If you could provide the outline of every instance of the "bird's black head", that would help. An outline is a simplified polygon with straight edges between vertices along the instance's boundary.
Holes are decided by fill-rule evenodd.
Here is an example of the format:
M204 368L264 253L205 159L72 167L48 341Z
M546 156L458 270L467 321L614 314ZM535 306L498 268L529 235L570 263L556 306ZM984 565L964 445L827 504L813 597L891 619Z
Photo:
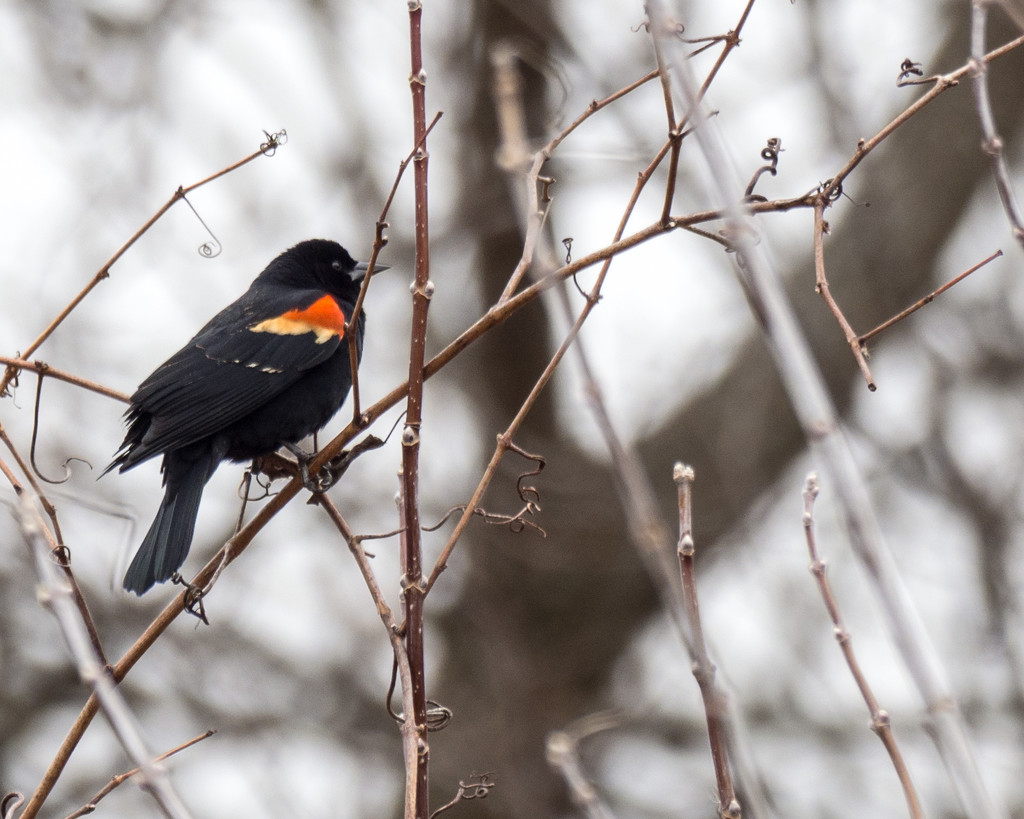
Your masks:
M260 275L257 280L263 283L281 284L302 289L322 289L351 303L356 302L361 280L365 272L365 264L356 262L340 244L330 240L314 239L304 241L287 250L274 259Z

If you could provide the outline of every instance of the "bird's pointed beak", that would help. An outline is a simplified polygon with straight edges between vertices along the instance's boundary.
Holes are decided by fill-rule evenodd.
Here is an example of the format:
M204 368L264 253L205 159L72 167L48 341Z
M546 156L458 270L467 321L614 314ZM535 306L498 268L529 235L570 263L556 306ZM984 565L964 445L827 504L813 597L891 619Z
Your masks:
M360 261L355 266L352 277L354 281L360 281L364 278L368 268L368 262ZM390 266L377 262L374 266L374 274L390 269Z

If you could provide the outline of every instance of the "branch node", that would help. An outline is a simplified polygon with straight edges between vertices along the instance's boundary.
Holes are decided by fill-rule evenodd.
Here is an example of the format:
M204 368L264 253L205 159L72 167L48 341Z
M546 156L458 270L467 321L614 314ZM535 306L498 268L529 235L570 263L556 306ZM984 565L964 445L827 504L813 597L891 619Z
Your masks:
M693 468L680 462L676 462L673 468L673 479L675 483L680 484L686 482L693 482L695 479L695 473Z
M990 156L997 156L1002 153L1004 145L1002 138L996 135L982 141L982 148L985 153Z

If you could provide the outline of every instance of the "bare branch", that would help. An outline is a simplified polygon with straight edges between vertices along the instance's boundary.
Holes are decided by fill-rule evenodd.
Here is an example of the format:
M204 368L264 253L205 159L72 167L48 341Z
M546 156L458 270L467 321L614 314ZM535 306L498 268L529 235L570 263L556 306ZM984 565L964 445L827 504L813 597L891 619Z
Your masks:
M708 655L701 622L694 565L695 545L692 527L692 486L695 474L691 467L678 463L673 468L673 479L677 485L679 520L679 538L677 548L686 614L694 642L694 649L691 655L692 670L699 687L704 707L718 792L718 814L721 819L740 819L741 809L733 788L728 756L725 727L725 708L715 682L716 670Z
M814 206L814 234L813 238L815 269L815 289L821 296L837 321L851 349L869 389L874 392L876 386L865 358L861 343L842 311L831 294L825 271L823 240L824 234L828 232L828 224L824 221L823 213L827 203L823 197L819 197Z
M871 718L870 727L882 741L897 772L912 819L921 819L923 812L908 769L897 744L892 729L889 714L880 707L853 651L852 640L842 621L840 611L827 576L827 564L819 556L814 528L813 510L819 487L817 476L812 473L805 481L803 523L806 541L811 561L810 570L816 579L826 608L834 627L834 634L840 646L849 669L868 708Z
M175 204L192 191L239 168L261 156L273 156L277 147L286 141L286 132L282 131L272 134L267 134L267 141L263 143L257 151L210 176L186 187L179 187L167 202L158 209L149 220L132 235L98 271L90 281L51 322L33 342L29 344L19 357L28 358L43 343L98 284L109 276L110 269L139 238L143 235ZM0 397L6 396L11 380L16 377L17 369L9 365L0 381Z
M972 77L978 117L983 134L982 149L990 157L993 175L1003 208L1011 225L1011 233L1020 245L1024 249L1024 216L1014 193L1003 151L1004 143L998 132L991 104L987 78L987 61L985 53L985 36L988 7L992 4L992 0L973 0L971 24L971 58L968 64L968 74Z
M4 364L17 371L28 370L60 380L127 404L129 400L129 395L100 384L53 367L43 361L26 359L21 357L14 357L0 356L0 364ZM16 383L16 379L11 383Z
M405 421L402 434L401 519L403 530L401 535L402 595L404 610L404 649L397 658L401 665L407 658L410 678L403 682L403 693L407 700L402 734L405 739L407 783L405 806L405 819L425 819L429 816L427 710L425 671L423 606L426 590L423 584L418 474L421 436L427 317L434 286L429 277L430 260L428 205L428 153L426 145L427 127L425 100L426 73L423 62L421 33L422 3L414 0L409 6L411 65L409 81L412 99L414 141L417 146L413 162L415 197L415 278L412 290L412 314L409 361L409 377Z
M871 138L859 140L853 155L834 177L822 188L821 194L830 200L845 180L867 155L876 148L895 131L947 90L958 85L958 81L972 72L972 63L968 63L949 74L934 76L934 86L909 106ZM981 59L982 64L986 64L1024 45L1024 35L986 54Z
M995 259L1003 255L1002 250L998 250L985 259L958 275L912 305L858 338L858 342L862 347L867 341L933 301L938 296Z
M95 811L99 802L122 784L141 772L141 768L135 768L115 776L95 795L84 805L64 819L74 819L91 814ZM216 734L215 730L211 729L155 757L154 762L160 762Z

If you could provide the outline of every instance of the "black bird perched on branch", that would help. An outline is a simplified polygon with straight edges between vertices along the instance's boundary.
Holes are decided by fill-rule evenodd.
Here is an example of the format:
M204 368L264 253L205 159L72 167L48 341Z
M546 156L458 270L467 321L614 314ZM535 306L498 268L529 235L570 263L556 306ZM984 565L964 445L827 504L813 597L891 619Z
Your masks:
M298 454L293 445L324 426L343 404L353 382L345 327L353 315L366 263L356 262L342 246L329 240L308 240L274 258L240 298L216 315L179 351L153 372L131 396L125 438L107 471L116 467L122 472L161 453L165 495L154 520L124 577L123 588L141 595L155 583L169 579L183 564L191 543L203 488L222 460L247 461L287 446ZM361 311L355 326L357 354L361 358L365 317Z

